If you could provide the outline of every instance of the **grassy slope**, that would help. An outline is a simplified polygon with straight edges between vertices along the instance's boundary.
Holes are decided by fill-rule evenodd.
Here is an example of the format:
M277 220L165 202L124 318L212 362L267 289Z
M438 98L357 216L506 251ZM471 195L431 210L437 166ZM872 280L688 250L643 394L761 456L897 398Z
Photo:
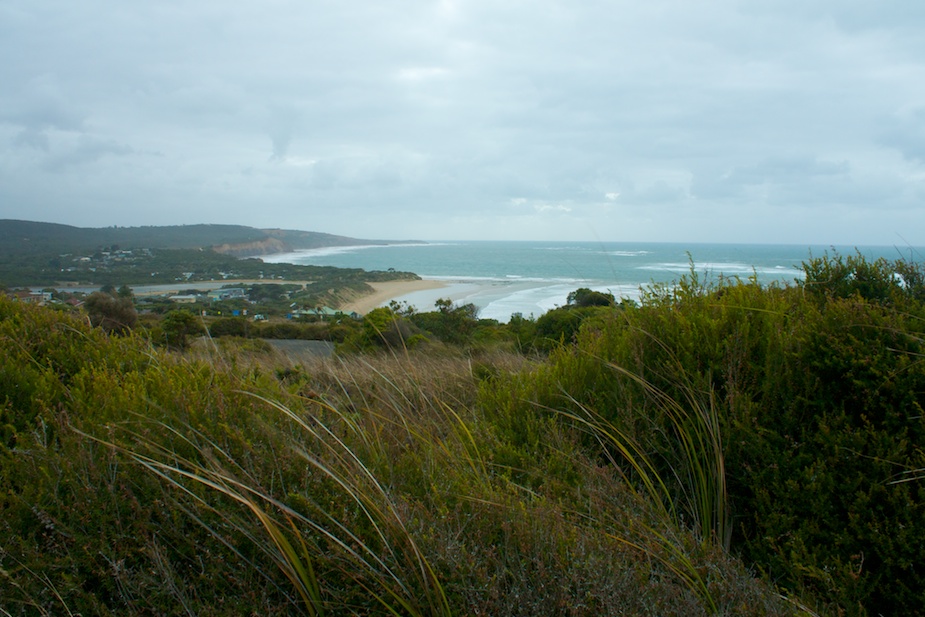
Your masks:
M109 338L64 314L0 301L0 596L5 614L292 614L382 614L389 607L399 614L597 615L606 614L791 614L794 609L713 544L672 523L651 500L630 490L614 467L603 463L600 443L585 444L581 431L540 412L528 423L542 434L542 448L511 428L524 417L509 416L488 397L507 375L531 373L520 358L505 356L482 358L484 381L478 384L468 359L452 355L382 356L295 367L278 357L213 351L208 362L165 354L138 338Z

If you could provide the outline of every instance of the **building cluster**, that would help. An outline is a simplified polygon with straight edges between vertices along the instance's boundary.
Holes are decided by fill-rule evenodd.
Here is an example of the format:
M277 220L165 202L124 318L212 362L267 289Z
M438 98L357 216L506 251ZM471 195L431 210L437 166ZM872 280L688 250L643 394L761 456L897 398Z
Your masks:
M248 300L247 294L243 288L223 288L207 292L204 296L201 294L177 294L169 295L168 299L176 303L183 304L191 304L203 301L209 301L213 302L238 299L243 300Z
M321 321L324 321L341 318L345 316L355 319L359 319L362 317L359 313L353 312L346 312L325 306L311 308L299 308L286 315L289 318L298 318L302 317L315 318Z
M142 293L143 299L136 300L140 308L159 298L176 304L209 305L214 303L237 300L251 305L260 304L250 299L246 289L241 287L227 287L206 292L182 293L173 292L159 293ZM64 303L79 307L86 293L76 292L59 297L52 291L41 291L21 289L9 291L5 294L15 301L40 305L52 303ZM290 306L290 311L285 314L286 319L302 319L322 321L332 321L344 318L361 319L362 315L351 311L347 312L326 306L305 307L293 302ZM232 308L225 305L225 309L202 309L203 314L240 316L249 317L257 321L267 319L263 313L249 315L246 308Z
M11 299L18 302L33 304L44 305L52 301L52 293L43 291L38 292L25 290L8 291L6 295Z

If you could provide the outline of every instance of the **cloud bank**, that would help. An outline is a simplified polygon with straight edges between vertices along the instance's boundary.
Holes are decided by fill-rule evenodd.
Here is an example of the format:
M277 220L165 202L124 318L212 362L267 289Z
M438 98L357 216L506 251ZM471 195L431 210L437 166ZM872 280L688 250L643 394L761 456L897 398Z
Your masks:
M925 5L915 2L720 0L708 2L511 0L349 2L278 0L260 3L201 0L127 4L104 0L62 3L45 0L11 0L0 6L0 176L0 217L51 221L85 226L178 224L212 222L306 229L368 238L621 240L843 244L925 244Z

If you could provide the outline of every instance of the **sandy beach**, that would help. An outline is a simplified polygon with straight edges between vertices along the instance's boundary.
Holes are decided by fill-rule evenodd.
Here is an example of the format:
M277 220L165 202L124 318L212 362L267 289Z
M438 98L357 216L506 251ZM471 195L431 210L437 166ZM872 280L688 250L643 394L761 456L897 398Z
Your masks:
M375 289L373 293L341 307L344 311L354 311L360 314L364 314L386 303L390 300L408 294L419 291L430 290L446 287L445 283L435 280L405 280L401 281L375 282L368 283Z

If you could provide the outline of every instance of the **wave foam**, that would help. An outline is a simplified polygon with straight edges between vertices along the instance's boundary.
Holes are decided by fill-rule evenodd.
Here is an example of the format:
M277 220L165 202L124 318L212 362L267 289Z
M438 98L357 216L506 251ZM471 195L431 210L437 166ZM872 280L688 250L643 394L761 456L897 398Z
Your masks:
M801 271L795 268L777 265L773 266L759 267L739 262L707 262L694 264L694 271L699 273L704 272L715 274L736 275L750 275L754 273L778 276L784 274L800 275ZM690 272L692 265L688 262L661 262L637 267L642 270L665 272L686 273Z
M454 243L442 243L430 242L426 243L416 242L414 243L400 243L378 244L321 247L313 249L300 249L292 252L273 254L261 257L264 262L271 263L285 263L302 264L304 259L352 253L364 250L375 249L400 248L409 248L443 246L452 246Z

